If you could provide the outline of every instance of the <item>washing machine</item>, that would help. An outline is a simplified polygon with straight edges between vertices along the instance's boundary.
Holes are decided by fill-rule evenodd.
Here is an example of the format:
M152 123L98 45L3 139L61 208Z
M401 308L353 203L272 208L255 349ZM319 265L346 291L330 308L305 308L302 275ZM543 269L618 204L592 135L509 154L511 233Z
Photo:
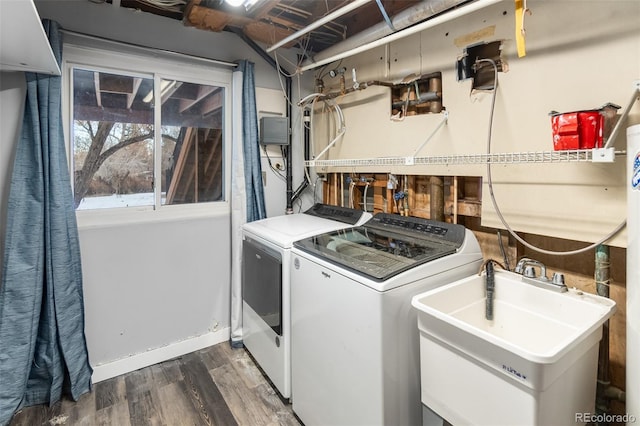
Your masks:
M482 254L478 243L472 232L460 225L390 214L378 213L364 225L317 235L295 242L291 252L292 390L294 395L292 409L306 426L323 425L422 425L422 408L420 396L419 335L415 310L411 308L411 298L416 294L476 273L482 263Z
M243 312L243 344L284 399L291 399L290 316L290 251L295 240L326 232L338 230L362 224L372 217L371 213L353 209L318 203L303 213L279 216L268 218L243 225L242 276Z

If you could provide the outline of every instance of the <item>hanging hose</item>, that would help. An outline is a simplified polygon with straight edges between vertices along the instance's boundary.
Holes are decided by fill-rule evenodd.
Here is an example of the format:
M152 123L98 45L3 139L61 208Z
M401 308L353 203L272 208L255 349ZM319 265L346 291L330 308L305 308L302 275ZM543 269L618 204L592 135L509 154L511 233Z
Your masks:
M494 264L499 266L503 269L505 269L504 265L493 259L486 259L481 265L479 269L478 275L481 275L483 270L485 271L485 291L486 295L485 304L485 318L488 320L493 320L493 304L495 287L494 268Z
M626 220L619 224L615 229L600 240L583 248L570 251L563 252L546 250L535 246L527 242L518 235L515 232L506 221L500 210L494 195L491 172L491 162L487 159L487 175L490 197L497 215L502 223L510 234L518 241L530 249L540 253L552 255L573 255L585 252L594 248L610 239L623 229L626 225ZM489 157L491 150L492 132L496 95L498 84L498 71L496 63L491 59L479 59L476 63L488 62L494 67L494 82L490 112L490 116L487 140L487 156Z
M486 291L486 297L485 316L487 320L493 320L493 304L495 284L494 271L493 262L489 261L486 265L485 285Z
M367 211L367 191L369 186L369 182L367 181L366 180L363 197L363 209L366 213Z
M300 100L297 104L300 107L305 107L310 101L314 101L317 99L321 99L331 108L335 111L335 116L337 132L334 138L329 143L314 159L318 159L324 155L346 132L346 126L343 112L337 103L328 99L323 93L313 93L306 96Z

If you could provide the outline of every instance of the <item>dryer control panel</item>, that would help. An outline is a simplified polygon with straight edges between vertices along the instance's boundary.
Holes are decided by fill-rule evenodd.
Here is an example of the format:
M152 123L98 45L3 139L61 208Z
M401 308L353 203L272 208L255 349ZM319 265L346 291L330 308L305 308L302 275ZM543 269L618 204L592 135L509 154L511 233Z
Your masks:
M318 203L317 203L304 213L307 214L319 217L342 222L352 225L356 225L364 213L363 211L349 208Z

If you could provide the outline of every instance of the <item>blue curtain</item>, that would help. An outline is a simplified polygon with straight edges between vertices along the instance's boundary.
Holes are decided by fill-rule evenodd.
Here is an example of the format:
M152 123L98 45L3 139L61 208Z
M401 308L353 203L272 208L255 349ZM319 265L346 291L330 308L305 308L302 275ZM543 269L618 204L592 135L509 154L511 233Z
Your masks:
M84 330L84 313L80 254L77 227L63 135L61 108L61 77L25 72L27 87L26 101L21 136L16 149L16 155L8 198L4 261L0 291L0 425L8 424L14 412L24 406L46 403L50 405L59 400L64 392L76 400L83 394L91 390L92 369L89 363ZM57 60L61 64L62 44L58 23L46 19L43 24Z
M242 101L243 115L243 141L244 163L246 194L246 221L249 222L265 218L266 214L260 157L260 148L259 143L257 113L255 93L254 63L246 60L242 60L238 62L238 70L243 73L243 97Z

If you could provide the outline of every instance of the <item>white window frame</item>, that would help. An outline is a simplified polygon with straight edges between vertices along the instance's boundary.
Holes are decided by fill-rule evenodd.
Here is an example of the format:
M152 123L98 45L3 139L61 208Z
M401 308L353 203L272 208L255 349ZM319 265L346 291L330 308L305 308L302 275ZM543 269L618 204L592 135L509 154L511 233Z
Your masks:
M186 57L180 60L154 52L134 54L74 44L63 44L63 126L71 177L74 172L73 145L71 135L73 100L72 85L74 68L88 68L115 74L136 75L154 79L155 97L159 98L159 79L166 79L186 81L198 84L218 86L224 88L223 139L223 201L168 205L161 205L156 194L154 206L126 207L109 208L93 210L75 210L79 228L107 226L117 224L144 223L191 218L226 215L230 213L232 125L231 121L232 101L232 70L227 67L216 66L196 58ZM154 127L156 140L161 130L161 105L158 101L154 107ZM158 176L159 162L154 158L154 175ZM156 148L155 157L160 154Z

